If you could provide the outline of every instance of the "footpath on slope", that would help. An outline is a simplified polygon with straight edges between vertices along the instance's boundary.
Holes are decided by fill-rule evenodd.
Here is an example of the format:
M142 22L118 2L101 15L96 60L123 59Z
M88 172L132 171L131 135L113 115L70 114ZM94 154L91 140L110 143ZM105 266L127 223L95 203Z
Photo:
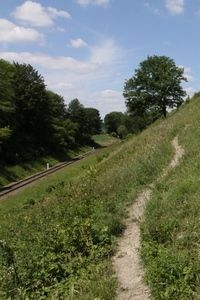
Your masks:
M117 300L150 300L150 290L145 284L143 280L144 276L144 271L141 262L139 253L140 243L140 223L142 219L144 211L145 205L150 198L152 191L154 185L152 184L149 188L145 188L139 195L129 209L129 214L128 218L126 222L126 229L123 235L119 240L118 245L118 249L113 259L113 264L114 268L118 281ZM179 164L180 160L184 154L184 149L179 145L178 141L178 137L175 137L172 142L175 152L174 156L172 160L168 166L163 171L161 175L162 178L166 176L171 169L175 167Z

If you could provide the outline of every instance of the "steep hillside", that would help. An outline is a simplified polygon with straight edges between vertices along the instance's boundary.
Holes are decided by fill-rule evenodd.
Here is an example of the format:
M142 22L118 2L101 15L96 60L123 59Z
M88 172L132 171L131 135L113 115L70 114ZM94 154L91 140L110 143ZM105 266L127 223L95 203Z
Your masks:
M194 99L176 114L169 118L168 124L176 134L185 152L184 158L179 166L175 168L164 178L158 178L153 193L152 198L146 207L145 221L142 227L142 255L147 269L146 278L152 290L153 299L199 299L200 295L199 285L200 283L200 256L199 254L200 246L200 154L199 150L200 144L200 98Z
M116 248L116 239L123 231L129 205L136 199L137 194L150 184L155 183L151 198L148 204L142 229L142 255L147 271L147 280L150 285L154 299L194 299L198 297L199 249L200 227L198 223L199 217L199 192L200 186L198 181L200 169L198 164L200 128L199 124L200 116L200 99L195 99L183 107L177 112L172 113L167 119L156 123L141 134L98 154L94 157L78 164L55 179L51 179L17 196L0 204L0 248L1 252L0 267L0 299L7 299L94 299L101 299L110 300L115 298L117 281L113 273L111 258ZM168 165L173 156L173 148L171 142L176 135L185 150L185 154L181 164L162 179L160 175Z

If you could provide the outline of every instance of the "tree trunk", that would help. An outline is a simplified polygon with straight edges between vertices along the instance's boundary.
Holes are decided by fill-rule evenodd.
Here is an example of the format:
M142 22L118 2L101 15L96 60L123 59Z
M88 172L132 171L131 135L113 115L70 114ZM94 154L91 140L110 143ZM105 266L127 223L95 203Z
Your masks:
M165 105L162 109L162 112L165 119L167 115L167 113L166 106Z

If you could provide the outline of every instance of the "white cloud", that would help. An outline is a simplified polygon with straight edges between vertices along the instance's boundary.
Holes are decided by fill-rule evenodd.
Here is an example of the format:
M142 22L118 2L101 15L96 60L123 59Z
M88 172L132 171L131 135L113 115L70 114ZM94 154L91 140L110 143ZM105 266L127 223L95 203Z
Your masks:
M37 53L23 52L19 53L15 52L0 52L0 58L10 61L17 61L20 63L29 63L43 75L48 88L62 95L68 103L72 99L77 98L86 106L94 107L100 110L102 116L111 111L125 111L124 100L121 92L115 91L115 87L121 85L121 79L115 74L119 73L121 66L121 61L124 57L122 52L112 39L107 39L98 45L87 47L88 54L86 59L82 60L78 60L72 57L64 56L52 56L42 53Z
M55 28L57 29L57 31L65 33L63 32L66 32L65 28L57 26L59 27Z
M193 77L191 68L187 67L185 67L184 70L184 75L187 79L189 81L193 81L194 79L194 77Z
M49 14L52 18L60 17L67 18L71 18L70 14L66 11L61 10L57 10L56 8L51 7L47 7L47 9L46 9ZM44 6L43 9L45 9Z
M26 1L20 6L16 7L16 9L13 14L14 17L19 20L26 24L37 27L45 27L52 26L54 23L54 18L59 17L70 18L70 14L66 11L58 10L56 8L48 7L44 7L39 3L31 1Z
M184 69L184 75L188 81L193 81L194 79L193 75L192 74L192 69L189 67L179 66L179 67Z
M124 99L121 91L114 90L110 89L105 89L107 90L103 90L91 96L95 99L100 99L95 103L97 108L101 113L102 117L103 117L108 113L114 111L120 111L124 112L126 109L125 105L125 101ZM94 103L91 103L91 107L92 105Z
M184 11L184 4L185 6L184 0L166 0L166 7L169 11L170 13L175 15L182 14Z
M87 44L83 39L79 38L75 39L73 39L70 41L70 45L74 48L82 48L87 46Z
M37 31L31 28L26 28L19 26L18 26L11 22L5 19L0 19L0 42L16 43L17 42L34 42L38 41L39 42L43 42L44 40L43 35L41 34Z
M118 48L115 43L114 40L110 39L106 39L108 40L104 40L101 45L98 45L91 48L91 56L90 58L91 62L96 63L100 64L98 65L103 65L113 63L117 60L118 61L120 55L121 57L121 49Z
M105 5L109 4L110 0L77 0L77 3L82 6L85 7L90 5L103 6L107 6Z
M105 67L109 65L115 64L116 60L120 58L120 49L115 45L114 41L108 39L103 42L100 45L89 48L89 55L87 59L83 60L78 60L72 57L68 56L51 56L47 54L38 53L22 52L21 53L15 52L0 52L0 57L1 57L7 60L23 62L41 66L47 69L58 70L65 70L69 71L73 73L84 73L99 72ZM107 68L105 71L108 72Z
M46 54L36 53L36 54L28 52L23 52L19 53L15 52L0 52L0 57L6 60L13 61L17 61L21 63L27 63L40 66L46 69L55 70L64 70L69 71L73 73L88 73L95 70L98 66L94 64L86 61L87 62L77 60L71 57L63 56L52 57L52 56Z
M48 79L47 83L48 87L59 94L63 95L68 104L71 99L77 98L87 107L95 107L100 111L102 118L108 113L114 111L120 111L125 112L126 110L125 101L122 94L122 91L111 89L107 89L95 88L96 92L91 92L87 87L87 76L83 78L82 77L76 78L70 76L70 79L65 81L55 82L53 77ZM97 77L92 81L91 79L89 82L90 85L96 81ZM111 85L108 81L107 86ZM104 85L105 87L105 82Z
M196 91L193 87L189 87L185 88L185 89L187 96L192 97Z

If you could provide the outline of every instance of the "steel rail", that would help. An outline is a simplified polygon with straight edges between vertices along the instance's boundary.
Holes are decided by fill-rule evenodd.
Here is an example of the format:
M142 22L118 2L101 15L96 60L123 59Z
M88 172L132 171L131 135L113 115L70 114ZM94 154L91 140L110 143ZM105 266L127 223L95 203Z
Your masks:
M79 160L81 160L88 156L92 153L94 153L95 150L94 149L82 154L75 157L70 161L67 161L59 163L54 166L51 167L47 170L42 171L25 178L16 182L11 183L3 187L3 188L0 192L0 198L7 194L12 193L12 192L33 182L38 180L39 179L55 172L65 167L74 163Z

